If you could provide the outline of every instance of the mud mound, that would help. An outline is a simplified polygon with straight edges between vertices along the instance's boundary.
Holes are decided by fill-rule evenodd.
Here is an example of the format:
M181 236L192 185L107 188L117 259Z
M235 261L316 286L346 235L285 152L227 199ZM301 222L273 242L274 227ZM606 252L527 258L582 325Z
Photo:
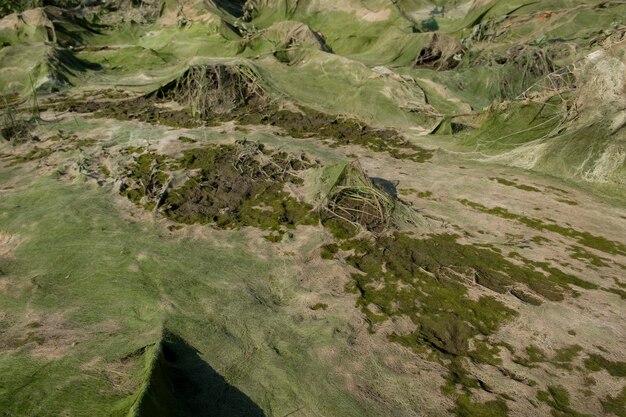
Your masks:
M0 137L7 141L11 142L13 144L18 144L38 139L37 137L32 135L32 127L31 123L18 115L15 114L10 106L6 106L4 117L0 126Z
M14 45L22 43L45 42L56 44L63 47L76 47L84 44L87 37L99 33L100 26L89 22L83 18L75 11L52 6L46 6L9 14L0 20L0 41L7 45Z
M265 415L261 409L245 394L230 384L202 359L199 352L180 337L165 330L162 341L156 346L146 349L145 356L153 355L148 366L148 379L133 416L138 417L158 417L162 416L193 417L208 415L219 417L241 416L260 417Z
M89 71L99 70L100 66L77 57L72 50L45 43L35 43L27 47L19 46L10 46L0 49L0 89L5 96L32 96L34 90L38 93L48 93L58 91L63 88L73 85L77 79L83 77ZM27 72L23 68L28 68Z
M44 8L35 8L28 10L10 14L0 19L0 41L5 45L11 45L23 42L53 42L56 40L55 29L53 23L48 17Z
M72 85L72 79L88 71L96 71L102 68L98 65L77 57L70 49L54 47L46 55L47 60L42 70L44 72L43 77L40 77L36 88L40 91L55 91L62 86Z
M102 23L108 26L120 28L127 24L136 25L141 25L153 23L161 16L168 2L159 0L109 0L101 7L106 11L98 15ZM95 10L99 10L99 6L95 6Z
M191 109L193 115L198 117L205 118L212 114L225 114L254 101L257 105L264 101L266 95L260 82L260 78L250 67L243 65L235 65L215 64L213 65L192 66L180 77L157 91L157 97L173 100Z
M618 41L590 54L571 68L552 73L547 78L551 84L538 91L532 90L527 94L545 105L535 104L536 111L528 112L534 105L513 105L505 112L506 120L499 114L490 115L479 134L489 129L504 132L503 127L515 126L514 130L501 137L505 139L512 138L516 141L509 151L493 156L489 160L544 172L554 175L596 183L623 185L626 181L626 138L624 110L626 106L626 78L623 74L626 67L624 59L625 41ZM553 75L558 76L562 85L553 80ZM486 144L489 148L498 140ZM542 86L543 82L536 85Z
M442 33L433 33L427 46L421 49L414 66L421 67L432 68L438 70L447 70L455 68L460 62L465 52L464 49L458 40Z
M558 90L572 83L573 79L568 67L560 67L556 64L573 53L569 46L559 44L543 46L521 44L510 47L505 50L488 51L471 58L471 67L489 67L493 69L494 73L498 73L498 80L501 99L516 99L525 98L529 95L545 95L545 92Z
M123 120L140 120L144 122L179 127L195 127L203 125L213 125L223 121L235 120L239 114L262 112L269 102L269 98L261 84L260 78L253 69L245 65L217 64L191 66L179 77L153 92L132 99L99 101L75 101L55 103L51 106L58 111L70 111L84 113L94 113L98 116Z
M291 21L281 21L274 24L268 28L246 38L243 43L246 47L258 53L272 53L279 61L292 65L304 59L307 54L307 49L313 49L325 52L332 53L332 49L327 45L323 36L320 32L316 32L307 25L303 23Z
M177 222L188 224L199 223L211 223L221 228L235 228L243 226L252 226L264 229L278 230L282 227L290 228L300 224L317 224L317 219L310 206L297 200L284 190L285 184L301 184L298 172L317 164L304 156L269 150L254 142L241 141L233 145L211 146L186 150L177 161L155 153L145 153L137 157L123 178L120 192L134 202L148 209L160 210L165 216ZM181 186L173 187L174 172L184 171L188 179Z
M78 47L83 46L87 43L87 39L91 36L101 34L100 30L105 27L93 20L89 21L83 17L79 11L63 8L68 6L59 5L59 7L51 6L44 7L44 12L48 19L52 22L54 31L54 42L63 47Z

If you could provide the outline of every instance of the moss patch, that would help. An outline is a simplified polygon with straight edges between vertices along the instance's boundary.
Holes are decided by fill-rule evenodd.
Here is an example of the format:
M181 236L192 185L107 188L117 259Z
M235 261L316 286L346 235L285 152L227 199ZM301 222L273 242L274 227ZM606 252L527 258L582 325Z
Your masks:
M483 403L474 402L469 395L465 394L460 396L456 401L456 406L451 411L456 415L460 417L504 417L508 416L508 408L504 400L498 400L490 401Z
M619 417L626 417L626 387L624 387L621 392L621 393L614 397L608 396L603 400L601 400L603 411L608 414L608 413L612 413Z
M396 131L392 129L375 129L358 120L319 112L309 108L301 108L302 114L285 110L269 109L265 113L251 112L241 112L237 119L241 124L267 124L283 128L287 134L295 138L316 137L329 140L332 146L355 145L361 146L375 152L385 152L397 159L405 159L423 163L431 159L434 151L427 150L406 140Z
M537 397L540 401L547 403L552 409L552 415L555 417L589 417L570 408L570 401L569 394L566 389L560 386L549 386L547 391L542 391L538 392Z
M553 363L558 367L564 369L571 370L573 369L571 364L578 356L583 350L580 345L575 344L570 346L559 349L557 349L553 358Z
M463 199L460 202L465 205L479 211L507 219L515 220L531 228L541 231L547 231L552 232L577 240L581 245L610 254L619 255L626 255L626 245L618 242L612 241L600 236L596 236L588 232L584 232L552 223L547 223L540 219L532 218L510 212L506 208L500 207L489 208L478 203Z
M623 378L626 377L626 362L615 361L611 361L598 354L591 354L584 362L585 367L589 370L594 371L600 371L603 369L607 371L611 376Z
M148 207L153 200L158 197L168 180L168 176L165 171L167 168L165 157L157 154L149 152L135 157L134 162L129 166L128 170L125 174L125 180L120 189L120 193L136 204L141 204Z
M541 190L535 187L526 185L524 184L519 184L515 181L511 181L503 178L495 177L490 177L490 180L496 181L500 184L517 188L521 190L532 192L541 192Z
M382 237L374 242L363 240L354 240L342 243L340 249L351 252L346 261L361 272L353 275L355 289L359 295L358 304L373 326L396 316L408 316L418 327L413 333L403 335L393 334L390 339L420 351L427 349L454 356L470 354L469 340L479 335L491 335L500 324L517 314L492 297L484 296L476 300L469 300L463 282L466 276L476 274L477 270L486 275L492 275L504 280L509 279L506 275L497 271L494 263L490 263L490 259L498 259L498 255L489 250L457 244L455 237L450 235L434 236L428 239L420 240L398 233L392 236ZM326 247L329 253L334 253L335 247Z
M35 146L29 151L24 155L18 156L14 158L14 163L22 163L39 160L44 158L52 154L53 150L49 148L42 148Z

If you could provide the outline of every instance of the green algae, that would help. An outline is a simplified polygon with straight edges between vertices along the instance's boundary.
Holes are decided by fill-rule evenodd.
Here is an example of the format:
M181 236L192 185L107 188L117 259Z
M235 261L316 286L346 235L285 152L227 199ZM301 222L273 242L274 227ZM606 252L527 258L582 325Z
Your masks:
M529 267L534 267L535 270L544 270L548 275L549 279L557 285L565 288L571 285L586 289L599 289L598 285L592 283L570 274L565 273L559 269L551 266L548 262L531 261L514 252L509 253L509 257L522 261ZM575 292L573 292L574 296Z
M359 231L357 227L342 220L338 218L332 217L331 218L323 219L322 223L331 233L335 238L341 240L350 239L356 236Z
M269 234L264 236L265 239L270 242L275 243L281 242L283 240L285 233L281 230L277 230L279 231L273 231Z
M456 236L442 235L419 239L396 233L391 236L383 236L374 240L360 239L346 240L338 244L331 244L322 246L322 258L334 259L345 254L345 261L360 272L351 275L353 280L345 289L357 295L357 304L370 324L370 331L376 331L377 325L396 317L410 318L416 329L404 334L393 333L388 337L390 341L404 345L435 360L451 357L446 366L450 372L444 392L457 400L457 415L486 412L490 409L505 414L505 408L498 408L494 403L489 407L473 403L467 394L459 394L456 387L485 389L480 382L467 374L461 358L468 358L476 363L501 366L500 347L487 339L505 322L518 314L491 296L483 296L475 300L468 299L464 280L469 278L496 292L507 293L516 283L523 283L546 298L557 301L562 299L571 284L596 288L591 284L568 276L545 263L527 261L524 267L513 263L494 249L456 243ZM558 349L551 358L536 346L531 345L526 348L527 358L515 357L515 362L532 368L539 363L548 363L558 368L572 370L571 364L583 350L578 344Z
M192 170L199 169L207 173L220 168L215 164L219 159L232 155L236 148L234 145L222 145L220 146L208 146L200 148L189 149L183 151L182 156L177 159L178 168L183 169Z
M605 358L601 355L597 354L590 354L588 358L584 362L585 368L591 371L595 372L600 371L604 369L612 376L622 378L626 378L626 362L616 361L612 361Z
M539 364L547 364L561 369L565 369L571 371L573 370L572 362L576 359L583 350L581 346L576 344L557 349L551 357L545 351L538 347L531 344L525 348L526 357L516 356L512 357L514 362L529 368L535 368Z
M551 412L554 417L589 417L588 415L577 412L570 407L570 399L568 391L563 386L548 386L547 391L538 391L537 397L540 401L544 402L552 408Z
M505 401L501 400L497 400L489 401L484 403L474 402L469 395L465 394L458 397L456 401L456 406L451 411L456 415L460 417L504 417L508 416L508 408Z
M478 203L470 201L466 199L459 200L462 204L482 212L504 218L518 221L518 222L536 230L553 232L565 237L568 237L577 240L581 245L613 255L626 255L626 245L586 232L581 231L551 223L547 223L541 219L533 218L513 213L502 207L496 207L490 208Z
M104 165L100 165L99 168L100 173L106 178L107 178L111 177L111 173L110 169L106 166Z
M606 413L612 413L619 417L626 417L626 385L620 393L613 397L609 395L603 400L601 400L603 411Z
M322 259L330 260L335 259L336 256L339 250L339 246L336 244L326 244L321 247L321 255Z
M339 248L344 251L354 251L346 259L349 264L362 272L353 275L354 288L359 295L358 304L373 325L397 316L408 316L418 328L411 333L404 335L393 335L392 340L420 351L426 348L455 356L469 354L469 340L478 335L490 335L497 329L500 323L514 317L515 313L492 297L484 296L475 301L466 298L467 290L463 284L462 276L477 270L487 274L497 274L489 260L499 256L488 250L458 244L455 237L448 235L435 236L421 240L397 233L392 236L382 237L373 242L365 240L353 240L342 243ZM336 251L336 247L325 247L329 255ZM507 275L501 274L503 280Z
M533 345L531 345L526 348L526 352L528 356L531 363L544 362L548 359L545 353L539 348Z
M412 188L402 188L397 190L400 195L405 195L405 196L409 195L414 194L419 198L425 199L429 198L433 196L433 192L427 190L427 191L418 191Z
M583 349L580 345L575 344L567 347L561 348L556 350L555 354L552 359L553 362L556 367L569 370L573 369L571 364L579 355Z
M605 291L618 295L619 295L622 300L626 300L626 291L618 288L604 288Z
M571 258L579 260L587 263L596 267L608 267L607 259L600 256L594 254L588 251L584 248L580 246L575 245L570 248L572 251Z
M578 206L579 204L575 201L567 199L565 199L559 198L561 199L557 199L557 201L571 206Z
M490 180L496 181L500 184L520 189L520 190L532 192L541 192L541 190L535 187L523 184L519 184L515 181L511 181L504 178L494 177L490 177Z
M20 156L16 156L14 159L14 163L23 163L32 161L36 161L44 158L54 153L54 151L50 148L42 148L35 146L25 154Z

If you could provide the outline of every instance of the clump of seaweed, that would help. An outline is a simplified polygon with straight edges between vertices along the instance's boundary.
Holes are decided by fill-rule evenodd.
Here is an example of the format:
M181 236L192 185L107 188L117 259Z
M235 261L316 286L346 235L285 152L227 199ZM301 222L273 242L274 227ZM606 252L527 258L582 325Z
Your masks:
M14 111L10 105L6 105L3 123L0 129L0 136L15 145L28 142L35 139L37 138L31 134L32 127L28 120L17 117L14 113Z
M320 205L322 222L334 230L335 235L342 234L335 229L343 230L348 229L358 230L362 228L374 233L380 234L387 230L391 224L395 203L393 197L377 187L364 172L357 160L349 164L346 164Z
M235 65L215 64L213 65L197 65L189 67L183 75L157 91L157 97L170 99L176 101L190 109L194 117L207 118L215 114L226 114L253 101L258 105L266 100L267 96L258 76L252 68L244 65Z
M167 186L168 176L164 171L165 167L165 157L150 152L136 156L133 162L124 176L120 189L121 194L126 196L130 200L137 204L146 204L150 205L164 193Z

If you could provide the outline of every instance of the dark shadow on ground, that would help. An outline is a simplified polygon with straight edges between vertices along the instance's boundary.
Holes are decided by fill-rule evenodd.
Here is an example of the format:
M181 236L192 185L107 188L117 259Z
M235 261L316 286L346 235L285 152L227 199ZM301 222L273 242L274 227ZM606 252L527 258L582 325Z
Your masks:
M239 18L243 17L244 13L244 6L247 0L213 0L214 4L219 8L225 11L235 17Z
M398 183L397 181L390 181L382 178L372 177L370 178L372 183L385 192L391 196L397 199L398 193L396 187Z
M141 403L139 415L145 417L265 417L264 411L245 394L229 383L200 357L198 351L188 344L181 338L171 333L167 333L162 344L162 350L151 375L150 385Z
M420 25L423 30L423 31L430 32L434 32L438 30L439 29L439 25L437 21L434 17L430 17L430 18L420 21Z

